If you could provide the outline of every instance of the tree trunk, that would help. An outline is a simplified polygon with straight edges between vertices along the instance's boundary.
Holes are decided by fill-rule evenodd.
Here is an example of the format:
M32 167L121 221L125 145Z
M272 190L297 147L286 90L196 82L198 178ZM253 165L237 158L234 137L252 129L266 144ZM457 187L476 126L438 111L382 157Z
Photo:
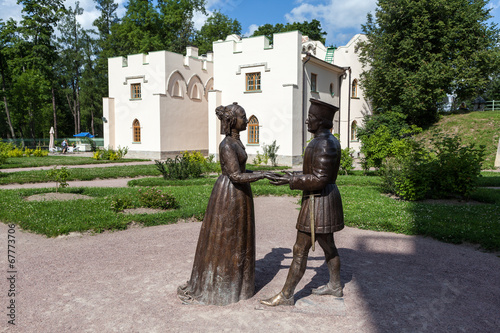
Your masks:
M77 118L76 111L74 106L72 106L71 100L69 94L66 94L67 99L69 108L72 113L74 119L75 133L73 134L77 134L80 132L76 132L77 128Z
M76 91L76 101L75 106L77 118L77 133L80 133L81 131L81 123L80 104L79 87L79 83L77 78ZM79 75L78 71L77 70L77 75Z
M6 94L5 81L5 77L3 64L4 63L0 62L0 67L2 78L2 89L4 97L3 97L7 119L7 122L13 139L16 139L15 132L13 128L10 116Z
M54 138L56 139L58 138L57 131L57 116L56 109L55 94L55 90L53 86L52 89L52 104L53 110L54 128Z
M90 112L91 118L91 131L93 136L95 137L94 122L94 114L93 109L92 107Z
M35 124L34 113L32 110L33 110L33 106L31 102L30 104L31 104L28 111L29 119L29 128L33 144L33 146L36 146Z

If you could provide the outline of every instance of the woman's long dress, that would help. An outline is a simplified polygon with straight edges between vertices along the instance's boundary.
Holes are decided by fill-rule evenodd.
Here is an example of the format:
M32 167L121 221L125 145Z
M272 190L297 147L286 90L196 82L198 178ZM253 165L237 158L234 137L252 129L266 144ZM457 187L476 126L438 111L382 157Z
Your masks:
M200 232L191 277L187 284L179 287L178 292L180 298L187 303L225 305L252 297L254 293L255 269L255 222L252 192L249 182L257 180L258 175L245 172L247 156L243 146L240 141L229 136L221 142L219 149L222 174L216 182L213 188Z

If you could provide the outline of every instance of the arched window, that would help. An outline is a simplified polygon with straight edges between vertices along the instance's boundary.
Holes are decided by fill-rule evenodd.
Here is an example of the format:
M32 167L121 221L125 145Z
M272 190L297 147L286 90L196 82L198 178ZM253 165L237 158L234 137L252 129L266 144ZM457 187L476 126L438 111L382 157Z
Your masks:
M329 90L332 97L334 96L334 84L332 83L330 84L330 88Z
M356 141L358 140L357 135L357 122L358 121L354 120L351 125L351 141Z
M136 118L133 122L133 142L141 142L141 130L140 123Z
M193 99L197 100L201 99L198 86L195 83L192 90L192 94L191 99Z
M248 127L248 143L251 144L259 144L259 124L258 120L255 116L251 116L249 120Z
M167 81L167 91L170 96L176 98L183 98L185 93L187 93L186 88L187 90L186 81L182 74L177 70L175 70L175 71L171 73ZM191 90L189 90L190 94Z
M182 97L182 90L180 84L180 82L178 81L176 81L174 86L173 95L175 97Z
M355 79L352 83L352 92L351 97L356 98L358 97L358 81Z

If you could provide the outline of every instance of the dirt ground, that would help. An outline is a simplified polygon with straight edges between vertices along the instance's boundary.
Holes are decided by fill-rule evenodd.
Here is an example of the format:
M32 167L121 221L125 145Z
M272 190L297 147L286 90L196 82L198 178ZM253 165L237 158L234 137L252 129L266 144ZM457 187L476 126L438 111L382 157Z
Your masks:
M294 226L298 214L296 197L256 197L255 201L257 241L256 294L253 298L223 307L182 305L176 294L176 287L189 279L199 230L201 222L190 222L146 228L136 227L125 231L57 238L48 238L14 229L16 257L14 285L9 279L7 255L1 256L0 265L5 277L0 280L1 301L0 332L267 332L497 332L500 323L500 259L493 254L480 252L470 247L442 243L428 238L347 228L335 234L342 262L343 298L311 295L309 290L327 282L328 275L321 250L311 251L306 273L296 291L295 307L264 308L258 300L274 295L282 288L292 256L291 251L296 233ZM7 323L8 305L7 291L13 286L15 290L15 327ZM0 253L7 253L8 226L0 223Z

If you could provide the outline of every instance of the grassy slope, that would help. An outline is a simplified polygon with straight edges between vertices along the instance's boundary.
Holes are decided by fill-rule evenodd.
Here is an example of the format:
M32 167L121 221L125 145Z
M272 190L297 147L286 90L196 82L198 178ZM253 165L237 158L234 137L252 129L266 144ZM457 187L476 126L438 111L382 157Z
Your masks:
M465 114L452 114L443 116L441 120L430 128L430 131L426 131L421 135L427 138L431 136L433 131L440 131L446 133L460 135L463 139L464 143L473 143L477 145L486 145L486 152L485 161L483 165L483 169L493 169L500 135L500 112L496 111L485 111L483 112L473 112Z

